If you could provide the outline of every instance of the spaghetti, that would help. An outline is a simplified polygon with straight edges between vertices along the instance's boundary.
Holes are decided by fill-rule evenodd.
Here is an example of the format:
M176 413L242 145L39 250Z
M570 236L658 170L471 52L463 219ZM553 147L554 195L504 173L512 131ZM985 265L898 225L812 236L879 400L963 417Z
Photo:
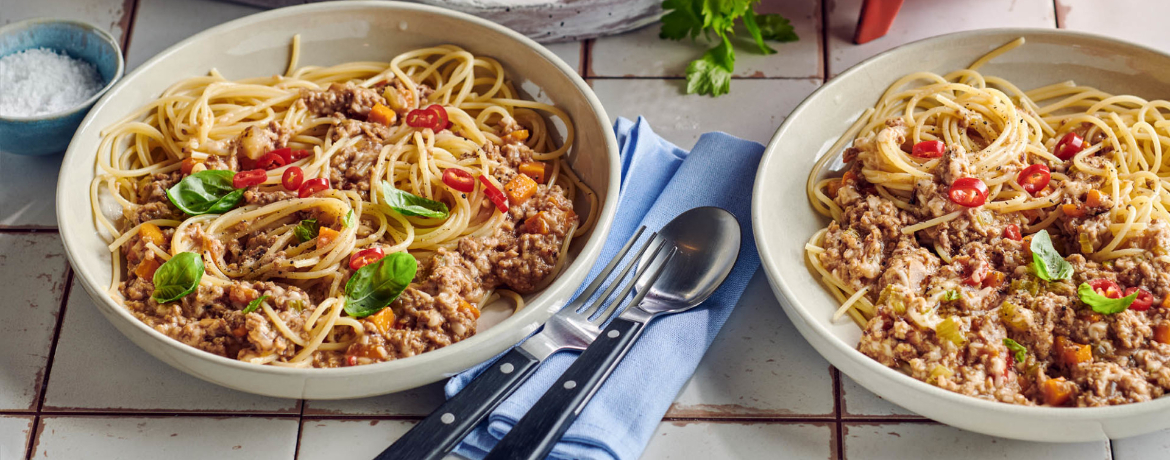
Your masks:
M385 62L352 62L329 67L299 66L300 36L296 36L285 75L230 81L216 71L175 83L155 100L103 131L96 161L102 172L90 185L95 220L108 235L114 274L110 290L137 318L174 339L213 353L254 363L301 367L331 367L372 363L411 356L465 339L476 332L480 308L502 297L523 306L521 294L537 291L550 283L566 262L570 241L594 225L598 199L564 162L575 133L567 114L552 105L522 99L497 61L450 45L408 51ZM191 279L187 272L200 274L189 290L170 300L164 292ZM198 254L193 266L169 266L167 261L182 253ZM102 200L120 204L122 215L112 220L101 211ZM587 204L589 213L578 218L573 202ZM565 139L559 143L557 129L545 117L560 121ZM390 257L405 252L413 258Z
M858 349L876 360L928 382L961 393L1018 404L1079 405L1121 404L1161 396L1170 381L1131 357L1170 363L1170 317L1161 306L1170 307L1170 279L1158 274L1170 270L1169 168L1162 149L1170 144L1170 102L1108 93L1068 81L1024 92L1008 81L976 71L989 60L1025 43L1021 38L989 53L965 69L942 75L917 71L898 80L847 131L811 172L806 190L813 208L832 219L830 225L814 234L805 246L810 269L841 304L833 319L847 315L865 331ZM825 177L834 153L851 144L843 156L848 167L843 176Z

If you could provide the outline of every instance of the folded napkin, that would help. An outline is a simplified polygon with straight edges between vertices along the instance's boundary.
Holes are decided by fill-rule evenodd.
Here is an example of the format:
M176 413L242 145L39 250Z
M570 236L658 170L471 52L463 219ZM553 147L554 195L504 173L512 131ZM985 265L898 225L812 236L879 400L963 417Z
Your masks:
M618 212L602 252L585 283L594 278L641 224L654 232L685 210L702 206L718 206L735 214L742 229L742 244L737 263L724 283L703 305L684 313L664 316L652 322L551 453L550 459L611 459L632 460L638 458L680 389L689 379L710 344L727 319L759 263L751 227L750 214L751 191L763 146L722 133L704 133L690 154L657 136L642 117L636 123L620 117L614 127L621 147L622 175ZM577 352L562 352L549 357L533 376L502 404L456 448L457 454L480 460L509 431L578 356ZM487 362L453 377L445 387L447 396L454 395L491 363Z

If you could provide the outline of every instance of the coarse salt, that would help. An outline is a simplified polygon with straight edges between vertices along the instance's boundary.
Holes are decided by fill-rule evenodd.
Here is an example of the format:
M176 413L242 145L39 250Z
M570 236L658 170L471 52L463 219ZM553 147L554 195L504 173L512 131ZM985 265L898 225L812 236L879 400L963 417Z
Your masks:
M28 117L59 112L72 108L86 101L102 88L104 81L93 65L46 48L38 48L23 51L0 57L0 116Z

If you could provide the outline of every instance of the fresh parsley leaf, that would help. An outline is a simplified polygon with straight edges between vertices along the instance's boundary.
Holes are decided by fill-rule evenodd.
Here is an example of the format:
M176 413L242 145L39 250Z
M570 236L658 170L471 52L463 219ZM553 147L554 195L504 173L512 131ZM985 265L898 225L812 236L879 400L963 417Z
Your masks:
M1038 277L1047 281L1061 280L1071 278L1073 271L1072 265L1068 262L1054 249L1050 236L1045 229L1033 234L1030 248L1033 253L1033 266Z
M1093 311L1102 314L1115 314L1127 310L1139 294L1137 292L1125 297L1115 299L1104 296L1098 293L1087 283L1081 283L1078 288L1077 293L1081 301L1091 307Z
M957 290L949 290L944 293L943 298L944 301L954 301L960 299L961 293Z
M768 55L771 54L775 54L777 51L769 46L765 43L763 34L757 21L757 15L753 12L749 12L744 16L743 20L745 27L759 48L762 54Z
M347 213L343 219L342 224L344 228L348 228L354 225L356 221L354 212L351 208Z
M798 41L799 38L789 20L777 14L768 14L764 15L756 15L755 20L759 25L761 33L764 39L781 42L791 42Z
M728 93L730 89L731 75L734 68L734 52L729 41L725 37L720 45L706 52L701 59L693 61L687 67L687 93L692 94L696 93L717 96Z
M1009 338L1004 338L1003 343L1008 349L1010 351L1014 353L1014 357L1016 362L1022 362L1026 359L1027 349L1023 346L1015 341Z
M293 230L298 239L302 243L317 238L319 231L319 225L317 219L304 219Z
M269 295L264 295L250 302L242 312L243 314L247 314L259 310L262 302L269 298Z
M688 36L696 38L705 26L704 20L700 16L699 8L704 0L665 0L662 5L667 14L662 17L662 27L660 33L660 38L676 40L680 40Z

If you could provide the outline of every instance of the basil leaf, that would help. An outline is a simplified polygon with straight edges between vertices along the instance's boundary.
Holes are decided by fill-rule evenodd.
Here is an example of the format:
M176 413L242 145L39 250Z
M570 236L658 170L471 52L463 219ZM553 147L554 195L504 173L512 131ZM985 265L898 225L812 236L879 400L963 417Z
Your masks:
M319 226L316 219L304 219L293 230L298 239L302 243L317 238L319 231Z
M354 226L356 219L353 210L351 209L346 214L342 221L343 228L348 228Z
M382 182L383 194L383 203L403 215L445 219L449 215L447 206L443 203L415 195L398 189L388 182Z
M1030 248L1033 253L1033 266L1038 277L1047 281L1061 280L1071 278L1073 271L1071 264L1064 259L1054 248L1050 237L1046 229L1033 234Z
M263 301L269 298L269 295L264 295L250 302L249 303L246 308L242 310L242 314L247 314L259 310Z
M166 194L171 203L184 212L192 216L206 214L222 214L236 207L242 199L245 189L235 189L232 183L235 173L227 170L205 170L188 176L167 190Z
M1093 311L1102 314L1115 314L1126 310L1133 302L1139 293L1137 292L1125 297L1115 299L1104 296L1098 293L1087 283L1081 283L1077 291L1078 296L1080 300L1091 307Z
M417 271L417 260L407 252L396 252L388 255L376 262L366 265L355 272L345 286L346 298L345 311L350 317L361 318L378 312L393 302L412 281Z
M1014 352L1014 357L1016 362L1022 362L1026 359L1027 349L1023 346L1015 341L1009 338L1004 338L1003 343L1008 349L1010 351Z
M952 301L960 299L961 293L957 290L949 290L944 293L943 298L944 301Z
M177 300L195 291L199 284L204 273L204 267L202 255L191 252L183 252L176 255L159 267L154 274L153 279L154 288L153 297L158 303L165 303Z

